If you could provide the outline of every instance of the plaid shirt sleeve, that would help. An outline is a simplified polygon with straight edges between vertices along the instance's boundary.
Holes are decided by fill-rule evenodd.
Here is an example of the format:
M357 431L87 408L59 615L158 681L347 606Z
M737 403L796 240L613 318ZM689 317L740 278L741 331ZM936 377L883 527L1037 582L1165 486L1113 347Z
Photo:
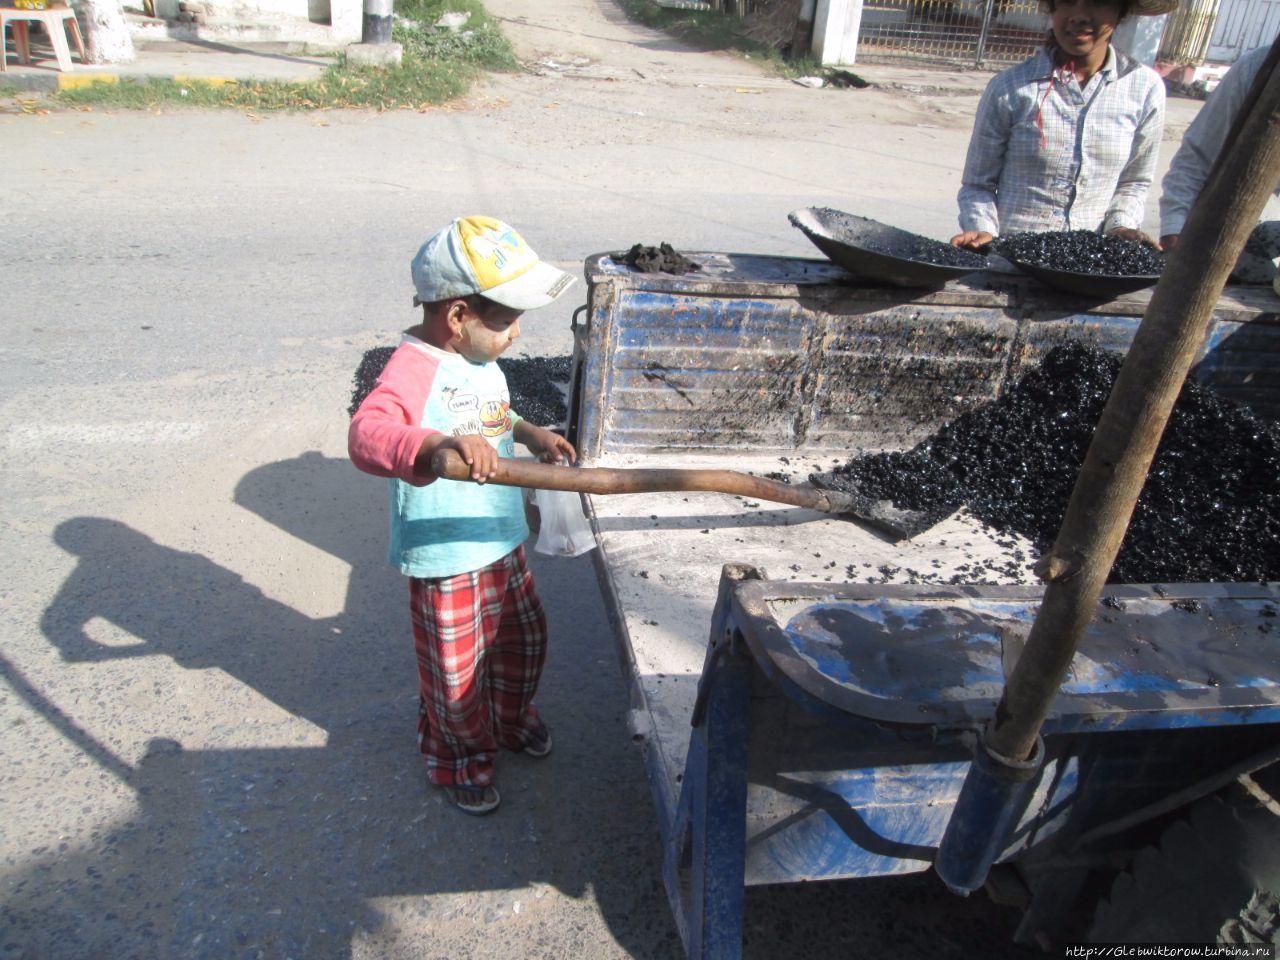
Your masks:
M1120 227L1140 229L1143 223L1146 196L1154 177L1162 137L1165 102L1165 90L1162 82L1148 87L1146 99L1140 110L1128 160L1120 174L1103 224L1103 232Z
M958 194L959 222L962 231L985 231L994 235L999 233L999 216L997 210L997 193L1004 167L1012 117L1006 84L1001 75L995 78L988 84L980 101L962 175L962 185Z

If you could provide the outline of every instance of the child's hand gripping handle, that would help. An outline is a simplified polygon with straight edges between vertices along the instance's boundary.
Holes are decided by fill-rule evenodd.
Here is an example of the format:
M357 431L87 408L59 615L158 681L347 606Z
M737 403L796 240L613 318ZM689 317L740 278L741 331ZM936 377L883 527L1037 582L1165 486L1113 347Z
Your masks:
M538 462L498 457L495 474L488 478L488 482L504 486L594 492L576 478L579 471L574 468L544 464ZM438 477L458 481L471 481L471 468L454 449L440 449L433 454L431 462L432 471Z

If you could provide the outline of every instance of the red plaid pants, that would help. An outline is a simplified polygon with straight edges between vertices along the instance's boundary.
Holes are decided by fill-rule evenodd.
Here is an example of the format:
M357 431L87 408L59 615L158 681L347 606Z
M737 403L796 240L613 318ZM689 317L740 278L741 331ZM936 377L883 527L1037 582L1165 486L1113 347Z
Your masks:
M532 702L544 664L546 649L546 621L522 547L483 569L450 577L431 579L410 578L411 617L420 682L419 743L431 782L438 785L485 786L493 781L493 759L499 746L519 750L539 726L538 710Z

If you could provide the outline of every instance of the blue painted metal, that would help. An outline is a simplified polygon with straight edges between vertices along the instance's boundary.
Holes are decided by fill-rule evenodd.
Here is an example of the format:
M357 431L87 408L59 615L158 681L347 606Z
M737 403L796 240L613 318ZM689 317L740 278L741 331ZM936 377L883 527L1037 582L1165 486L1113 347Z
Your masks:
M803 876L874 875L928 867L968 770L973 733L994 710L1008 651L1032 617L1035 588L981 588L926 588L743 581L735 593L742 631L764 681L811 717L808 740L791 727L785 744L792 769L782 770L748 804L751 819L773 824L749 837L748 882L777 882L786 869ZM1051 725L1055 746L1024 823L1010 840L1010 852L1042 843L1060 828L1060 815L1087 794L1093 823L1186 784L1189 769L1198 769L1220 748L1207 721L1242 724L1256 732L1241 737L1246 752L1276 732L1280 664L1273 640L1260 630L1278 603L1274 586L1203 585L1187 589L1201 604L1200 634L1163 618L1195 616L1172 607L1179 595L1162 597L1145 587L1116 588L1128 619L1094 633L1081 657L1095 665L1079 671L1059 703ZM1171 675L1159 685L1125 685L1133 670L1109 674L1095 666L1134 656L1128 645L1139 632L1165 645ZM1206 696L1192 709L1178 672L1213 645L1230 647L1238 670L1226 684L1202 686ZM837 614L863 614L872 628L890 627L881 641ZM798 841L791 825L803 819L814 836ZM762 712L761 727L784 727L777 717ZM792 849L803 846L815 863L803 865ZM934 618L933 613L959 607L965 616ZM1240 708L1237 697L1257 695L1257 703ZM994 621L974 613L997 610ZM1122 612L1103 608L1114 620Z
M1205 355L1196 370L1197 378L1235 402L1246 404L1260 414L1272 419L1280 419L1280 378L1274 374L1280 366L1280 324L1238 323L1220 323L1211 331Z
M726 573L715 615L693 720L693 730L673 832L668 839L663 872L668 893L690 960L735 960L741 956L741 933L744 907L745 823L749 705L751 663L728 618L727 597L734 572Z
M738 591L756 616L746 634L761 668L793 696L815 700L818 712L891 723L977 729L992 715L1007 675L1035 616L1041 587L922 587L855 584L815 586L760 581L743 583ZM1280 647L1272 630L1280 604L1280 586L1251 584L1195 584L1160 588L1132 585L1111 587L1078 651L1073 666L1045 726L1046 734L1280 722Z
M1018 824L1031 798L1032 780L1040 774L1045 754L1043 738L1038 739L1033 756L1024 761L995 754L980 735L974 759L937 852L935 871L952 892L966 896L984 885L992 866L1005 848L1007 838Z
M681 276L636 273L603 254L587 261L590 307L575 344L580 395L575 420L577 446L588 460L610 450L633 452L667 449L841 450L911 445L966 409L996 397L1013 376L1063 339L1086 339L1105 347L1124 350L1139 323L1149 291L1097 305L1042 289L1025 278L978 274L934 292L870 286L825 261L693 252L703 270ZM1280 351L1280 332L1273 303L1224 300L1201 360L1201 376L1268 410L1280 408L1280 389L1249 378L1260 352Z
M974 747L1035 614L1038 588L932 588L768 582L746 568L725 568L679 798L652 749L645 751L666 850L665 879L678 927L692 957L738 957L744 885L920 871L933 866L973 763ZM852 280L826 261L694 252L703 269L688 275L638 274L601 255L587 262L590 297L585 324L575 325L575 438L582 455L690 448L812 451L909 445L968 406L988 400L1055 343L1078 338L1124 350L1146 306L1149 291L1094 305L1041 289L1024 279L976 276L934 292L890 290ZM1178 585L1161 596L1145 586L1113 589L1124 609L1101 608L1045 728L1045 760L1018 800L999 844L957 844L951 882L969 888L987 861L1043 866L1067 855L1080 864L1106 851L1087 840L1091 832L1195 784L1204 771L1226 769L1280 740L1280 654L1265 613L1280 606L1275 585ZM1280 408L1280 331L1273 298L1244 291L1221 300L1197 370L1202 379L1235 391L1236 398ZM962 838L1001 802L991 783L988 795L954 827ZM1178 600L1197 600L1198 613L1172 606ZM635 663L623 662L635 684Z
M746 807L695 806L719 750L735 751L741 743L697 729L692 737L674 851L697 831L737 835L745 820L745 860L724 874L749 884L894 874L927 869L935 863L971 766L979 714L956 709L933 714L927 688L905 697L895 678L912 676L921 659L938 659L942 675L956 674L955 689L1005 661L994 652L991 625L971 613L988 605L1014 624L1030 622L1032 589L1012 588L952 589L774 582L736 575L723 580L713 636L735 636L750 653L751 698L737 700L746 743ZM1045 758L1022 792L999 784L978 799L961 840L981 837L973 825L998 809L1008 814L996 839L982 845L959 843L950 880L958 887L971 883L992 861L1047 859L1069 850L1082 833L1186 787L1201 771L1234 762L1263 748L1280 734L1275 685L1280 669L1271 643L1252 651L1238 648L1232 625L1241 616L1253 616L1247 628L1257 635L1259 611L1277 601L1273 586L1203 585L1196 587L1204 622L1219 623L1226 632L1215 639L1239 657L1239 688L1214 687L1215 704L1187 711L1179 691L1135 689L1108 692L1105 684L1083 683L1074 699L1067 695ZM1151 589L1127 587L1124 601L1133 623L1151 625L1172 614L1177 595L1162 598ZM905 659L895 660L888 645L867 642L866 634L831 616L836 611L875 611L866 622L901 631ZM930 620L929 609L958 603L970 611L965 621L930 632L939 643L911 651L911 624ZM701 717L726 688L724 652L713 647L703 678ZM1131 731L1084 720L1113 692L1130 698L1131 713L1116 705L1118 722L1140 720ZM697 892L683 909L706 925L712 915L737 929L734 911L696 909ZM1266 702L1243 708L1229 705L1238 690L1263 690ZM1204 717L1242 725L1227 743ZM897 701L901 715L885 720L884 702ZM1190 648L1214 636L1212 627L1201 637L1191 635ZM669 890L689 889L672 874L668 874ZM981 650L972 656L968 626ZM738 757L731 764L737 785Z

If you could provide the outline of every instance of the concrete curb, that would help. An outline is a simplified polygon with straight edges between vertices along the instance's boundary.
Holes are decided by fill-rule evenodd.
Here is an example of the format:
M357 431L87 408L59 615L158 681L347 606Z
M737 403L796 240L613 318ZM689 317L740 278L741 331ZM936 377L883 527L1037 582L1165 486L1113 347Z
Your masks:
M199 76L180 74L167 75L159 74L125 74L101 72L77 72L64 74L0 76L0 96L20 96L26 94L47 95L69 90L83 89L98 84L113 85L128 81L167 81L193 87L202 85L214 87L259 82L304 85L308 80L290 80L270 78L239 78L231 76Z

